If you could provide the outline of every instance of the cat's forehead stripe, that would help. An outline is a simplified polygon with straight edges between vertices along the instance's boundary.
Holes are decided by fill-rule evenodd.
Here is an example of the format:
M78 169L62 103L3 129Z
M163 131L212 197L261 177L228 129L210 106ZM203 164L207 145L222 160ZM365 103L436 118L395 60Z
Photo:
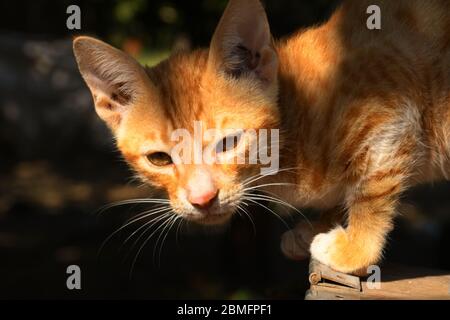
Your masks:
M167 119L171 123L174 128L184 128L189 129L193 127L193 122L201 117L204 108L202 99L200 92L200 86L203 74L206 68L207 56L207 51L200 50L193 53L187 54L179 53L174 55L154 68L148 70L148 74L150 78L156 86L161 99L161 105L157 107L162 108Z

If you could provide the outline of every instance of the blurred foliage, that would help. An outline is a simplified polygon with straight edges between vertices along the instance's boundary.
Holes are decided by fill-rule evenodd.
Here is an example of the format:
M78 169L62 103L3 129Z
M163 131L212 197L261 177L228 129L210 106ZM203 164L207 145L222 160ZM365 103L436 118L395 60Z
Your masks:
M140 10L141 12L144 8L145 10L146 2L143 0L128 0L124 1L120 1L116 4L114 12L117 21L123 24L127 24L132 23L132 21L135 17Z
M171 0L81 0L77 1L69 0L54 1L48 0L42 0L37 2L28 2L25 7L22 2L0 2L0 11L9 13L0 20L0 33L8 32L22 33L48 39L55 39L80 34L91 34L109 42L116 46L124 48L133 55L141 57L144 62L153 64L166 56L171 49L188 48L208 45L211 36L227 4L228 0L197 0L193 1ZM340 0L302 0L292 1L264 0L274 35L278 37L291 33L300 27L307 26L325 20ZM74 32L67 30L65 22L67 18L66 9L70 4L76 4L80 6L82 14L82 30Z

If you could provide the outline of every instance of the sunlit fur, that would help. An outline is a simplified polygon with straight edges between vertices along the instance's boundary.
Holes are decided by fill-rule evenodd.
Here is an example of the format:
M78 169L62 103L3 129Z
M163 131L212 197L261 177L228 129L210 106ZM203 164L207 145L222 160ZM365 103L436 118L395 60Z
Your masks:
M178 53L144 73L122 53L92 38L81 37L75 40L74 47L80 69L95 98L97 111L114 132L118 146L126 159L144 180L166 191L175 213L205 223L223 223L243 200L245 191L244 180L258 173L258 166L218 165L209 166L189 165L153 169L144 158L147 150L169 151L173 144L170 140L171 131L180 127L191 130L195 120L202 121L207 128L280 128L282 133L281 168L295 168L254 182L253 185L284 183L266 189L282 200L301 207L313 207L325 210L324 222L314 230L322 233L306 237L306 250L312 240L310 251L315 258L339 271L358 272L380 260L388 232L392 229L399 195L407 188L418 183L448 178L450 174L450 3L444 0L404 0L400 1L352 0L344 2L327 22L319 26L303 30L281 41L270 41L266 16L258 0L232 0L215 34L210 48L187 53ZM214 214L201 215L185 200L184 187L191 176L199 169L209 173L220 192ZM380 5L382 16L382 30L366 29L367 7L374 4ZM236 53L235 47L242 43L260 55L241 74L242 56ZM294 245L295 237L285 237L284 247ZM112 99L107 95L116 90L122 99ZM114 70L127 70L118 80ZM306 230L304 224L297 230ZM290 254L299 258L303 254Z

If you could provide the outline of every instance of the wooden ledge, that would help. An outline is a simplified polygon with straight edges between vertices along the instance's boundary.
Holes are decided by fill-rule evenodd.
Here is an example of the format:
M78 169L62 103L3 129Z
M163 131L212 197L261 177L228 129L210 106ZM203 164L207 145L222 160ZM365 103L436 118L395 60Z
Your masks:
M358 277L337 272L313 260L310 264L310 274L309 278L311 286L306 295L305 300L450 300L450 271L444 271L422 268L410 267L395 265L388 265L381 267L381 280L379 288L375 289L372 282Z

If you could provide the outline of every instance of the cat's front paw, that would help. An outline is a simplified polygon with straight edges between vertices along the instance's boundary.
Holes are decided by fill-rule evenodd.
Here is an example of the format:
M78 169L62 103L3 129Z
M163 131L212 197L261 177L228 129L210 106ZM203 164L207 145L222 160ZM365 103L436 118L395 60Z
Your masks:
M368 243L365 239L351 238L344 228L338 227L326 233L318 234L313 240L310 248L311 254L313 258L337 271L345 273L361 275L367 274L367 268L378 261L381 255L381 250L377 243Z

